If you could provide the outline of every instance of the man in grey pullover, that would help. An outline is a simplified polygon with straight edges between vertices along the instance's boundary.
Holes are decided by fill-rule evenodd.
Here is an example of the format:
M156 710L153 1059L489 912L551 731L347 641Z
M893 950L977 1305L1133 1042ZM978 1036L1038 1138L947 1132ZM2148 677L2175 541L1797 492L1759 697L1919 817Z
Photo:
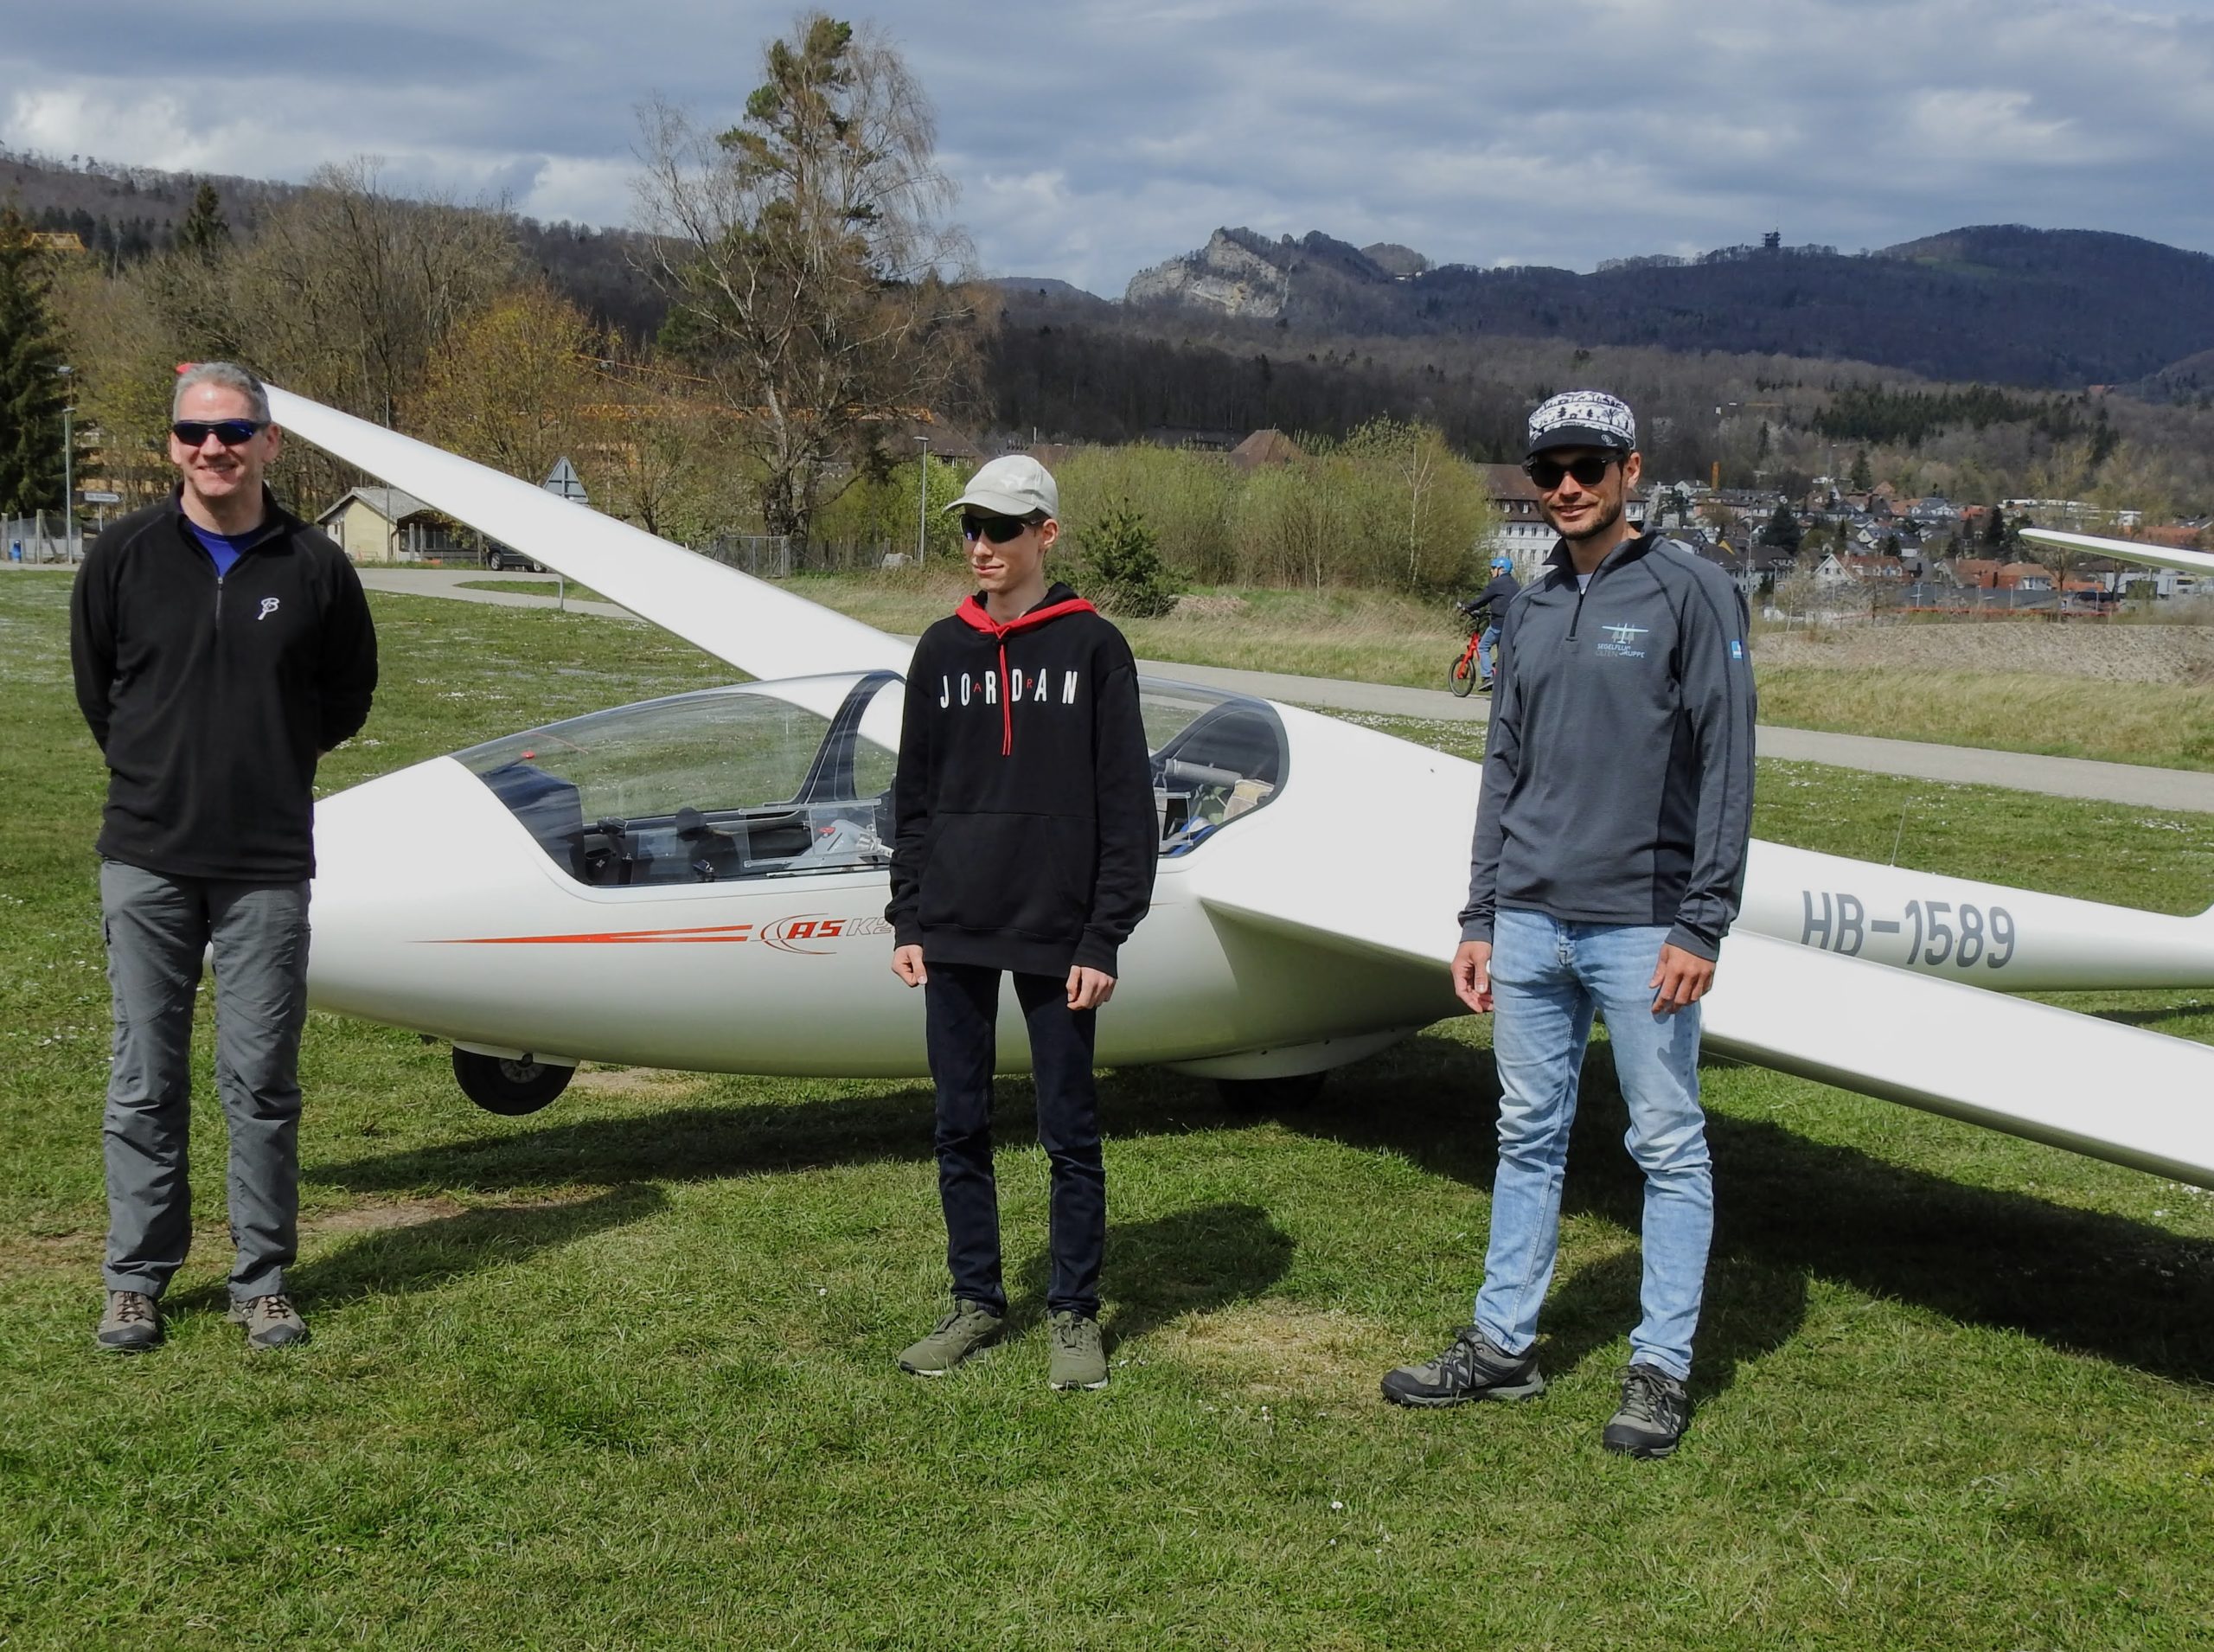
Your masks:
M1619 1409L1602 1431L1606 1448L1645 1457L1668 1455L1689 1421L1686 1391L1712 1223L1712 1178L1698 1092L1699 1002L1712 984L1718 945L1737 910L1750 836L1755 701L1744 599L1726 574L1672 541L1632 531L1625 504L1641 472L1631 409L1610 394L1576 391L1550 399L1531 416L1526 470L1560 538L1544 573L1513 601L1498 668L1455 988L1472 1011L1494 1014L1494 1045L1502 1094L1489 1245L1474 1321L1437 1359L1392 1371L1383 1381L1386 1399L1417 1407L1538 1395L1545 1387L1534 1355L1538 1315L1555 1265L1563 1175L1582 1060L1595 1011L1604 1018L1630 1124L1626 1143L1645 1176L1642 1303Z

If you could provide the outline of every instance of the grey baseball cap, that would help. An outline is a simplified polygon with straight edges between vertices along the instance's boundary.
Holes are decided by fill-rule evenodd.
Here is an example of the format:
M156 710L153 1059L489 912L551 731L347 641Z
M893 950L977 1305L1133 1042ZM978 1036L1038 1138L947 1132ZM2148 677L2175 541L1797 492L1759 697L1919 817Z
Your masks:
M1058 490L1053 477L1042 464L1027 454L1010 454L988 462L973 475L962 496L944 509L949 513L969 508L1011 517L1026 517L1040 511L1049 517L1058 517Z
M1625 452L1636 448L1635 419L1628 404L1604 392L1580 390L1558 394L1540 405L1528 419L1526 458L1549 450L1569 447L1588 447Z

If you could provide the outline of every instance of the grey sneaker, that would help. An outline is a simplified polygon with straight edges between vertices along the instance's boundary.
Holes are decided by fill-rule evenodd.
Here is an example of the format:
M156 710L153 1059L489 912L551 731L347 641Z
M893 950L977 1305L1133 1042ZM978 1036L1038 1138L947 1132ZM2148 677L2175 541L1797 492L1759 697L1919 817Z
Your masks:
M1109 1380L1109 1369L1104 1352L1101 1329L1096 1318L1072 1310L1059 1310L1049 1316L1049 1383L1056 1390L1097 1390L1105 1388Z
M145 1293L127 1290L108 1291L106 1307L96 1334L96 1346L104 1351L128 1354L149 1350L162 1345L165 1334L157 1299Z
M972 1299L957 1299L952 1310L944 1316L930 1334L905 1349L899 1358L899 1367L915 1375L942 1376L997 1336L1003 1324L1003 1316Z
M272 1293L240 1302L234 1301L227 1316L230 1322L246 1326L248 1348L259 1350L267 1350L303 1344L310 1340L310 1331L304 1320L285 1295Z
M1532 1351L1518 1356L1503 1352L1471 1323L1459 1333L1453 1344L1430 1361L1395 1368L1381 1380L1383 1397L1395 1404L1418 1408L1443 1407L1479 1400L1530 1399L1543 1393L1545 1385Z
M1602 1431L1604 1449L1641 1458L1664 1458L1675 1450L1689 1420L1690 1406L1685 1383L1655 1367L1636 1362L1625 1370L1620 1408Z

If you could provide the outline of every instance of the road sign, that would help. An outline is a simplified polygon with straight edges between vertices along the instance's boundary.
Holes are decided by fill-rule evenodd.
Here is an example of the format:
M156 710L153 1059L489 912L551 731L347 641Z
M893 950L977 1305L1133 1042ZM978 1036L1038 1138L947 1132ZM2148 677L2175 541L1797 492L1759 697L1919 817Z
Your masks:
M116 491L86 490L80 492L80 496L86 503L105 504L114 504L121 502L121 496Z
M564 498L580 503L587 503L586 491L581 480L569 458L565 456L559 459L541 485L547 490Z

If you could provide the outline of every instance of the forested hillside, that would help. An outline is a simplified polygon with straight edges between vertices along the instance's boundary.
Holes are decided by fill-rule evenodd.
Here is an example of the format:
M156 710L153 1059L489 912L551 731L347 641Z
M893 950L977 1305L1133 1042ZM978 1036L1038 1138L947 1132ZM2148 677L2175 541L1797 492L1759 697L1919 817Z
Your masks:
M1395 275L1361 250L1320 234L1273 241L1245 230L1220 230L1205 248L1133 279L1133 301L1283 321L1300 330L1346 334L1561 337L1585 344L1645 345L1680 351L1721 350L1863 361L1935 378L2066 388L2136 380L2214 345L2214 258L2124 235L2001 226L1964 228L1861 256L1823 247L1731 247L1694 259L1628 259L1590 274L1540 267L1484 269L1456 265Z
M1218 234L1205 252L1132 283L1136 302L1111 303L1053 279L1000 279L974 304L975 382L932 402L932 413L991 445L1011 441L1213 442L1270 426L1328 445L1380 419L1428 427L1469 459L1513 459L1528 407L1568 382L1604 383L1635 402L1654 472L1795 492L1808 477L1862 470L1903 490L1979 501L2016 496L2098 497L2160 515L2214 510L2214 259L2117 235L1972 228L1857 258L1819 249L1738 249L1698 262L1633 259L1596 273L1433 268L1411 248ZM104 457L109 477L158 464L159 410L144 389L152 363L229 351L342 405L458 442L489 427L451 387L467 378L532 427L510 469L551 462L538 448L581 443L568 404L608 418L651 386L671 467L700 472L675 516L646 446L613 443L644 467L629 482L642 520L726 523L733 467L714 462L692 366L662 347L668 298L648 274L655 244L638 232L522 221L493 205L408 202L384 193L366 163L305 187L0 155L0 193L38 227L74 229L96 256L54 266L84 410L116 435ZM360 322L295 313L316 267L411 269L445 269L436 293L366 292ZM221 246L180 245L202 189L212 188ZM549 351L584 364L588 382L552 370ZM400 258L347 251L362 235Z

